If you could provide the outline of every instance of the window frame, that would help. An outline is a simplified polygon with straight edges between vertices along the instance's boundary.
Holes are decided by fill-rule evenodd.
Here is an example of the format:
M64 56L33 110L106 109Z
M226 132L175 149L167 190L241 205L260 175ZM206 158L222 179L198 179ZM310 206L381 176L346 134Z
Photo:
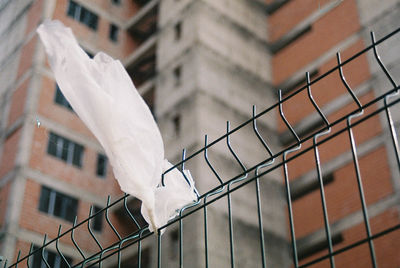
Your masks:
M77 215L78 211L79 204L79 200L76 198L60 192L53 189L49 187L42 185L40 193L39 200L38 210L49 215L59 218L72 223ZM59 209L56 208L59 207Z
M47 154L57 158L65 162L70 165L80 168L82 168L83 164L84 150L84 146L52 132L50 132L48 141L47 150Z
M109 40L110 40L114 43L116 43L119 41L119 37L118 39L120 29L119 29L118 25L114 24L115 23L110 23L109 28L109 32L108 36Z
M59 87L57 83L55 83L55 87L54 102L55 103L58 105L62 106L66 108L71 111L73 111L73 109L69 102L68 101L63 94Z
M182 33L183 25L182 21L178 21L174 26L174 37L175 41L179 41L182 37Z
M107 176L107 171L108 171L107 167L108 163L108 159L106 155L99 153L97 154L96 169L96 176L100 178L106 178ZM104 161L103 162L103 166L101 174L99 171L100 161Z
M94 31L97 31L99 22L99 16L94 12L88 9L82 5L73 0L69 0L68 6L67 9L67 16L68 16L81 23L85 25Z

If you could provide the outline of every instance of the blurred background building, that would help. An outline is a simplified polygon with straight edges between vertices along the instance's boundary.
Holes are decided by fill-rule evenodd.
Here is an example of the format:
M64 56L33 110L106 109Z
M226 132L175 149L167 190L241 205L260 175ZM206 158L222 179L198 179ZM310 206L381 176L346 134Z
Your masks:
M189 154L204 145L204 134L210 142L225 133L227 119L234 128L252 115L252 104L260 111L277 102L277 88L287 95L304 86L306 71L314 79L336 65L337 50L344 60L371 44L369 31L374 30L378 39L399 27L400 1L391 0L83 0L0 0L0 255L15 261L19 248L26 255L32 242L38 248L46 233L50 239L57 235L59 224L65 230L71 227L76 216L78 222L88 217L91 205L94 213L105 206L108 194L112 200L122 195L102 148L73 111L59 90L47 63L43 48L35 32L38 25L46 18L58 19L72 29L82 47L91 57L101 50L122 61L140 93L152 110L163 136L167 158L172 162L180 160L182 148L187 148ZM373 233L399 223L400 185L398 171L384 116L375 116L354 130L367 205ZM335 250L366 237L348 137L346 133L320 147L329 217ZM319 188L313 155L311 151L289 163L289 173L299 259L303 263L327 252ZM271 267L291 267L292 263L283 174L277 170L261 180L261 187L267 262ZM255 187L239 190L232 195L234 217L237 267L260 267L255 197ZM370 53L362 56L344 68L345 77L363 104L390 88ZM331 123L356 107L337 73L332 73L311 89L315 98ZM225 202L215 202L209 209L210 267L227 267L229 263L228 226ZM324 126L304 91L284 104L285 115L300 136L304 137ZM195 214L184 222L191 231L185 238L185 267L204 267L203 220ZM260 118L258 128L275 152L295 142L276 111ZM232 143L245 166L251 166L269 157L259 143L250 142L254 135L250 128L232 136ZM378 265L382 267L400 267L400 235L398 231L391 235L380 238L375 242ZM217 147L208 153L224 182L242 171L224 146ZM336 257L337 267L370 267L368 244L363 244ZM218 181L202 161L195 159L188 164L200 193L218 185ZM400 38L396 36L390 44L381 47L381 54L391 73L399 78ZM177 264L177 232L172 226L164 235L164 261L172 266ZM96 235L106 246L116 240L115 235L102 217L96 217L90 224ZM84 227L77 230L76 239L87 257L99 249ZM110 220L128 233L135 229L118 208L110 212ZM145 242L142 267L154 267L156 247L152 242ZM68 260L78 261L82 258L69 239L60 240L61 247ZM46 252L47 260L55 267L64 267L55 249ZM134 250L124 254L125 267L134 267L135 254ZM132 198L129 205L138 218L138 201ZM34 267L40 267L41 260L36 255L32 260ZM326 268L329 264L327 259L316 266ZM108 266L116 265L111 259Z

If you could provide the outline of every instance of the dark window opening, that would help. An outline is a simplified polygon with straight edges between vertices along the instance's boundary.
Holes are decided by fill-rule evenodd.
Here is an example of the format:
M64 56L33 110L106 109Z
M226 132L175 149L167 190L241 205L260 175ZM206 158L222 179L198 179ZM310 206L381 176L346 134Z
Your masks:
M117 42L118 40L118 36L119 30L118 26L117 26L114 24L110 24L109 33L109 39L113 41L113 42Z
M179 22L175 25L174 29L175 33L175 40L179 40L181 38L182 30L182 24L183 23Z
M98 154L97 158L96 175L100 177L106 177L107 171L107 158L106 156L102 154Z
M175 82L175 86L179 86L181 82L181 66L176 66L178 67L175 67L173 71Z
M65 194L56 191L45 186L42 186L41 191L39 203L39 210L45 213L61 218L70 222L73 222L75 217L77 214L78 200Z
M293 43L301 37L310 32L311 32L312 28L312 25L307 25L300 29L296 32L294 34L288 35L285 36L270 45L270 50L272 54L276 54L277 53L286 47Z
M84 24L93 30L97 30L98 24L98 17L96 14L84 7L74 1L70 0L69 3L67 11L67 15L75 20L80 22Z
M111 2L115 5L120 5L121 4L121 0L112 0Z
M285 88L282 89L283 96L291 93L301 88L306 85L306 77L304 76L290 85ZM311 81L319 74L318 69L316 69L310 72L310 79Z
M312 182L306 185L307 186L295 187L296 180L294 183L291 192L292 201L294 201L301 198L318 189L319 191L320 187L320 184L318 178L314 178ZM333 173L329 173L327 174L322 176L322 180L325 186L333 182L334 181L334 177Z
M48 154L56 157L64 161L69 164L71 164L78 167L82 167L82 163L83 153L84 149L82 145L78 144L58 135L54 134L55 133L50 133L47 151Z
M309 245L301 246L301 242L298 242L299 247L298 254L298 259L301 260L308 257L313 255L323 250L328 249L328 241L326 240L322 240L322 241ZM340 243L343 241L343 237L341 233L336 234L332 235L332 244L335 245Z
M178 256L178 241L179 237L178 230L172 230L170 234L170 243L171 241L170 248L170 256L172 259L176 259Z
M266 9L267 14L270 15L271 15L278 10L285 4L289 2L291 0L274 0L276 1L271 1L271 3L267 4Z
M176 115L173 119L174 131L176 136L179 136L180 135L181 125L181 120L180 115Z
M69 102L68 101L64 96L61 91L57 83L56 85L54 101L56 103L67 108L72 111L73 109Z
M91 228L96 231L101 232L103 224L103 218L104 214L105 213L101 212L93 218L92 217L91 224ZM93 206L93 208L92 215L93 215L99 212L102 208L97 206Z
M72 263L72 258L64 254L65 260L58 254L56 252L46 249L45 249L43 253L43 255L45 259L50 266L50 267L57 268L65 268L69 267ZM42 259L42 250L40 250L32 255L30 258L30 267L35 268L39 268L46 267L45 263ZM40 247L35 245L34 247L33 245L33 252L39 249ZM66 262L64 261L67 261L69 265L68 266Z

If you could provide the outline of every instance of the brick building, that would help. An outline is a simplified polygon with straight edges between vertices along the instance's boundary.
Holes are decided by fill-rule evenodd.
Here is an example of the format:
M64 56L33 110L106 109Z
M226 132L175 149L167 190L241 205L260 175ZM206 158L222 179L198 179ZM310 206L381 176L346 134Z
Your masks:
M275 88L282 88L286 96L305 85L305 72L310 72L312 79L322 75L337 64L336 52L340 51L342 61L349 58L372 43L369 31L374 31L378 38L382 37L400 26L396 18L399 13L399 3L395 1L287 1L268 18L270 42L284 45L279 50L275 51L271 63ZM399 222L399 172L389 131L386 115L380 114L371 118L353 129L355 141L358 149L357 153L372 234L376 234L389 226L396 226ZM333 250L337 250L367 237L363 216L361 209L361 203L348 133L345 132L319 147L328 217L331 227ZM319 185L317 175L314 151L312 150L288 164L289 175L293 205L294 221L300 264L324 255L328 253ZM359 57L343 68L344 76L363 105L392 88L378 64L372 50ZM329 122L334 122L357 107L340 79L339 73L335 71L311 87L312 93L316 102L322 109ZM325 124L312 105L305 91L284 103L284 108L287 119L302 138L315 132ZM397 267L400 262L398 251L399 245L399 231L374 241L376 260L378 267ZM335 256L336 267L372 267L368 242L360 246ZM399 79L398 56L389 48L398 46L398 38L378 47L384 62L393 76ZM293 137L281 120L278 125L278 130L281 134L281 145L286 146L294 142ZM328 259L310 267L331 267ZM345 126L345 121L331 130L332 134ZM313 144L311 139L301 146L305 148ZM365 111L366 116L374 110L376 106Z
M45 18L59 19L72 28L81 45L90 56L101 50L122 61L139 91L152 109L163 135L167 158L173 162L180 158L180 148L187 148L189 153L203 146L205 133L213 140L225 133L226 119L237 125L251 116L251 106L256 103L259 111L277 102L276 89L281 88L286 96L304 85L306 71L310 72L312 80L336 65L336 52L340 50L343 60L370 45L369 30L375 30L378 39L398 27L399 1L355 0L334 1L330 0L93 0L6 0L0 3L0 52L0 145L1 151L0 174L0 255L16 259L19 248L25 256L31 243L41 246L45 232L51 239L56 236L60 223L64 230L72 226L76 215L79 222L87 217L92 204L95 211L104 206L108 194L114 199L121 194L102 149L93 136L73 112L59 91L45 59L44 51L35 32L37 25ZM399 223L399 175L384 116L376 116L354 129L372 233ZM348 137L345 133L319 147L334 250L366 237ZM296 235L300 264L327 253L319 189L316 179L314 156L311 151L288 164ZM264 179L262 190L268 265L275 267L291 267L290 237L282 174L277 171ZM257 267L260 262L254 250L257 236L254 203L246 202L255 191L245 190L234 194L236 239L238 244L237 267ZM362 56L344 68L346 78L363 104L389 88L370 52ZM331 122L355 108L336 72L312 87L314 97ZM227 267L230 260L226 237L226 204L217 203L208 209L213 225L210 229L210 267ZM321 127L320 119L304 92L284 104L286 117L302 138ZM195 215L186 221L195 230L188 236L185 251L185 267L203 267L202 219ZM293 143L293 139L276 113L258 123L274 149L278 151ZM400 266L399 251L400 233L396 232L375 241L378 267ZM266 157L258 144L247 142L251 133L245 131L235 137L237 151L247 167ZM368 244L364 244L334 258L338 267L370 267ZM216 185L202 162L195 160L188 164L199 190L203 192ZM217 148L209 153L226 180L239 172L223 148ZM165 235L163 261L176 264L176 233L172 227ZM389 46L396 47L399 43L398 38L380 51L391 73L398 74L397 62L400 56ZM100 217L92 222L96 234L103 244L112 243L117 238ZM86 255L97 252L96 245L83 229L76 232L77 241ZM65 238L60 240L63 253L71 260L82 260L71 241ZM150 242L144 245L146 252L144 260L150 267L155 265L155 246ZM130 230L120 213L112 211L110 220L121 229ZM54 248L46 256L57 268L61 261ZM328 267L330 261L326 260L314 266ZM127 261L136 258L132 252L126 256ZM40 263L35 256L33 263L39 267Z

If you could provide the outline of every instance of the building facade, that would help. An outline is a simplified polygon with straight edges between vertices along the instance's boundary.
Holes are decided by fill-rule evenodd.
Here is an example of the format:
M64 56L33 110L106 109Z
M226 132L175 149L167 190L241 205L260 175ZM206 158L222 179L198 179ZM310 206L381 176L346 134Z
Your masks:
M0 4L1 37L0 70L0 256L16 260L19 248L25 256L31 243L39 248L46 233L50 239L57 235L59 225L66 229L88 217L91 205L94 212L105 206L108 194L112 200L122 195L101 147L73 111L58 89L35 31L40 22L47 18L60 20L72 29L82 47L91 57L100 50L122 61L138 90L152 110L163 136L167 158L172 162L180 161L182 147L186 148L189 154L203 147L205 134L210 142L225 134L228 120L232 129L252 116L252 106L256 105L259 112L277 102L277 88L287 96L305 84L305 72L309 72L312 80L335 66L337 50L344 60L371 44L369 31L374 30L378 39L399 27L398 18L400 3L394 0L324 0L44 0L2 0ZM374 117L354 130L372 233L399 223L399 173L384 115ZM334 250L366 237L349 142L346 133L319 147ZM304 263L328 252L313 152L309 152L288 163L299 263ZM277 170L260 179L267 267L291 267L292 260L283 172ZM260 262L254 187L246 187L232 194L236 266L241 267L260 267ZM344 68L346 78L361 102L365 103L390 89L372 53L367 53ZM230 261L227 204L224 198L208 207L209 267L227 267ZM314 98L331 123L356 107L336 72L311 88ZM316 132L321 126L321 120L304 92L284 103L285 115L301 138ZM203 214L196 213L184 220L184 267L205 267ZM295 142L276 110L258 119L258 127L275 153ZM244 166L251 167L266 158L266 151L254 139L252 129L245 128L231 137L233 147ZM241 167L223 143L209 150L209 159L224 182L241 173ZM400 238L398 232L374 242L379 267L391 267L400 265L398 250ZM220 184L201 157L187 163L201 194ZM371 263L367 243L334 257L338 267L369 267ZM163 236L163 263L173 266L178 263L176 226L171 226ZM395 78L399 77L397 63L400 57L395 49L400 43L398 37L379 48L383 60ZM104 246L110 244L117 239L103 218L94 218L91 227ZM99 248L84 228L76 230L77 241L86 256L95 253ZM83 260L70 239L61 239L60 246L64 254L73 262ZM156 266L156 244L146 240L142 266ZM110 220L121 230L132 231L124 216L117 210L110 212ZM61 267L62 262L54 247L45 254L54 267ZM125 265L131 268L136 257L134 250L123 255ZM330 262L326 260L315 266L328 267ZM40 266L40 260L34 256L32 264ZM107 266L113 267L116 260L107 260ZM137 205L136 200L130 200L132 208Z

